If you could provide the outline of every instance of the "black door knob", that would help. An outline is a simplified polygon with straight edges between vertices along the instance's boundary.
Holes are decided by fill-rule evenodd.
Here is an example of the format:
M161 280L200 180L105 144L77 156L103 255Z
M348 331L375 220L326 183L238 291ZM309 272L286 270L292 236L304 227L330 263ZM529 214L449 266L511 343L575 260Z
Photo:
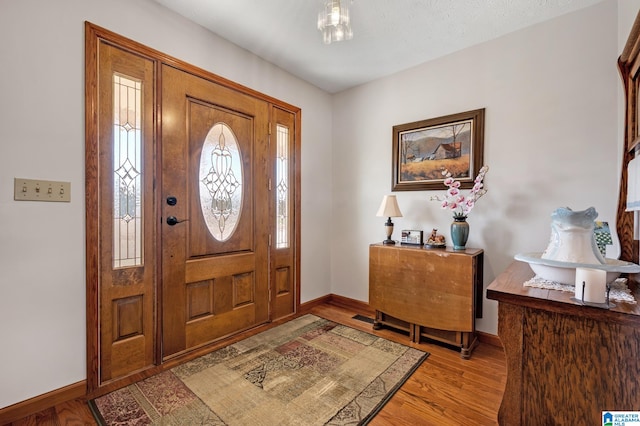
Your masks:
M166 200L167 204L171 206L175 206L177 203L177 198L173 196L168 196Z
M183 221L178 220L175 216L168 216L166 220L166 222L169 226L173 226Z

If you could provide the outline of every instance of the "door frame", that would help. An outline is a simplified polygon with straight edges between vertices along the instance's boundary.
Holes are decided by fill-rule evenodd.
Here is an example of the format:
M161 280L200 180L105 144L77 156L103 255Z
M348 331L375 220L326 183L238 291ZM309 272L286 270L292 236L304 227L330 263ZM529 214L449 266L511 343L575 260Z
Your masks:
M100 247L100 229L98 215L99 162L98 147L98 48L101 43L109 44L154 61L156 70L154 120L153 126L155 135L155 177L154 194L156 214L156 233L160 239L161 213L159 190L162 186L160 170L161 116L161 100L157 98L162 86L160 70L162 65L168 65L239 92L270 103L270 123L274 107L294 115L292 167L294 171L293 192L291 199L293 203L293 236L294 252L293 267L295 294L295 305L294 314L300 310L300 259L301 227L300 223L301 189L301 109L297 107L224 78L153 49L85 20L85 214L86 244L85 248L86 278L87 377L87 395L94 397L124 386L168 368L193 357L189 354L173 359L171 363L162 364L162 339L161 282L161 265L159 252L163 242L158 241L156 255L158 260L155 287L155 366L108 382L100 382L100 269L99 265Z

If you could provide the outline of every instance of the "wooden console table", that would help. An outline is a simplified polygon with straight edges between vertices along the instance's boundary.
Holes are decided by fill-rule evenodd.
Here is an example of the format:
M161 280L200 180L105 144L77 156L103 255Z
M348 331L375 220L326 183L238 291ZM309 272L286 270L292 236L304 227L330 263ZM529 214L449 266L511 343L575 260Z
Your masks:
M608 309L585 306L571 300L573 293L524 287L523 283L534 276L528 264L516 260L487 287L487 298L498 301L498 333L504 347L507 361L507 384L498 417L500 425L523 425L578 424L593 425L602 424L602 411L640 411L640 307L636 304L613 302L616 306ZM636 301L640 299L635 283L630 282Z
M384 325L409 332L410 340L419 343L422 337L437 340L460 348L462 358L469 358L477 342L475 330L475 318L482 318L483 260L483 249L468 249L456 252L452 248L440 249L431 249L420 246L374 244L370 246L369 269L369 305L376 310L374 329Z

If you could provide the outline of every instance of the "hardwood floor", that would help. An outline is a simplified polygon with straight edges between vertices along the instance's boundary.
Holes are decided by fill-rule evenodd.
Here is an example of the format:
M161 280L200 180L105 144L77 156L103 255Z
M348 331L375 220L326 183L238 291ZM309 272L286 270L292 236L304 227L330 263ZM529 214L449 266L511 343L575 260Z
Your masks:
M506 379L506 361L502 349L485 343L479 343L469 360L462 360L457 351L438 345L424 342L419 345L409 343L408 336L390 330L384 329L374 333L385 338L422 349L431 354L426 360L369 424L373 426L424 425L497 425L497 414L505 387ZM9 424L11 426L40 425L96 425L86 402L79 399L64 403ZM310 312L339 323L368 332L373 332L370 324L352 317L357 314L372 315L366 312L356 312L354 309L327 303L310 308Z

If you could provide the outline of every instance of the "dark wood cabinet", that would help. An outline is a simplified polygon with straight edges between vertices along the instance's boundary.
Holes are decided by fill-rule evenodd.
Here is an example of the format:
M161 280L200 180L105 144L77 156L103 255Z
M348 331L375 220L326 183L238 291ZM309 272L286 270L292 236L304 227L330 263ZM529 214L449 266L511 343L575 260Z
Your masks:
M584 306L572 300L573 293L527 287L522 284L534 275L527 263L515 261L487 287L487 298L498 301L498 333L504 347L507 363L507 382L498 418L501 425L602 424L602 411L640 411L640 332L640 307L636 304L617 302L609 309ZM629 285L637 301L639 295L634 282Z
M452 248L432 249L420 246L372 244L370 248L369 265L369 305L376 310L374 328L388 326L408 332L411 340L419 343L422 338L434 339L460 348L462 358L469 358L477 340L475 329L475 318L482 317L483 261L483 250L471 248L456 252Z

